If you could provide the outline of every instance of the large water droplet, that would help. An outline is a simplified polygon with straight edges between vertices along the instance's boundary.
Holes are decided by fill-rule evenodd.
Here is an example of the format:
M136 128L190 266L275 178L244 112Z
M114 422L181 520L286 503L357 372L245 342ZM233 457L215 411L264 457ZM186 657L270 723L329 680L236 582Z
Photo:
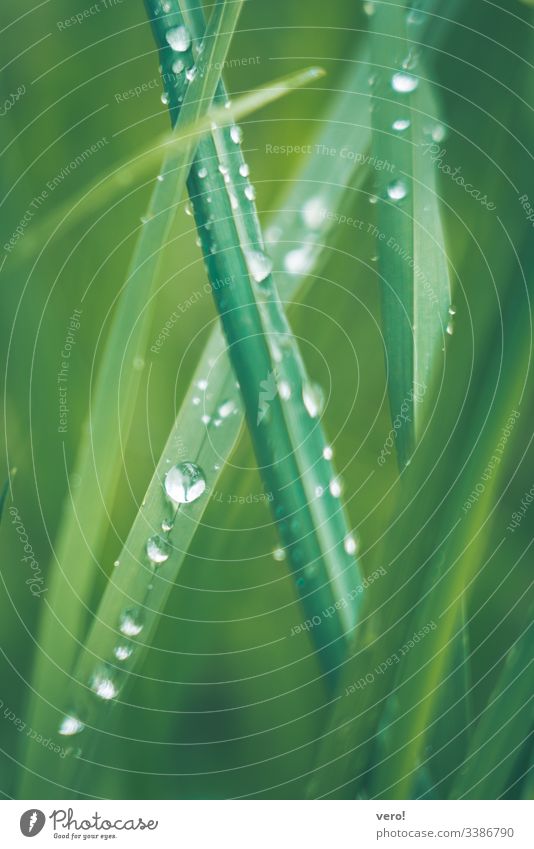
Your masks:
M118 694L118 689L107 669L103 668L94 673L91 682L91 689L102 699L108 701L114 699Z
M142 616L140 612L134 609L131 609L124 611L120 618L119 629L124 636L133 637L137 636L141 633L143 626Z
M390 199L396 201L404 199L408 193L408 189L407 185L404 181L399 179L392 182L387 186L387 194Z
M263 282L271 273L273 265L271 260L266 254L259 250L245 249L244 253L248 269L253 279L259 283Z
M168 471L165 477L164 487L167 495L173 503L178 504L190 503L198 499L204 492L206 488L206 482L204 473L196 464L189 462L184 462L178 464Z
M73 736L81 732L85 726L74 714L68 714L63 717L58 729L58 733L63 736Z
M309 415L313 418L317 418L322 412L324 405L324 394L319 384L307 383L303 386L302 395L304 404Z
M169 45L174 51L181 52L187 51L191 43L191 37L185 26L180 26L168 30L165 35L166 40Z
M418 78L410 74L402 72L397 72L392 77L391 83L394 90L399 93L410 93L416 90L418 86Z
M165 562L169 557L171 550L171 548L167 540L162 535L156 535L147 539L146 548L146 552L150 561L155 565L159 565Z

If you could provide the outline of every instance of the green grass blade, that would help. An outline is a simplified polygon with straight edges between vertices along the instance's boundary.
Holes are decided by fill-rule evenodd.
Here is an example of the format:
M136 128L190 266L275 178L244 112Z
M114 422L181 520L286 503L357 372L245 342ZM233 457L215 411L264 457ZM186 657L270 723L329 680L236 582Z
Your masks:
M182 199L183 189L196 142L192 136L186 147L167 156L162 172L163 180L156 182L149 205L149 210L134 251L126 283L115 311L92 400L88 428L84 433L76 466L82 485L72 493L61 524L38 643L29 711L29 723L43 733L52 733L57 727L57 713L52 706L68 684L70 671L86 626L87 606L93 586L98 553L108 527L108 517L121 471L121 447L126 440L133 416L141 375L132 365L136 357L143 357L146 352L150 310L146 309L155 279L162 245L166 242L177 206ZM187 89L178 120L178 127L189 126L210 106L235 26L241 3L222 3L217 5L210 23L202 70ZM31 745L27 750L26 770L21 793L36 796L35 784L46 758L46 749ZM91 515L91 527L83 527L84 517Z
M528 619L529 624L509 651L496 686L477 724L475 733L464 763L452 790L451 797L457 799L478 799L497 798L506 791L509 777L522 749L534 726L534 697L532 691L532 666L534 661L533 624L534 607L530 608Z
M97 665L108 664L121 696L129 673L135 675L187 553L190 542L218 484L225 460L229 457L244 420L240 393L230 366L222 331L216 326L201 357L189 392L184 400L143 501L144 507L137 516L118 559L118 563L105 592L76 668L76 685L70 688L64 709L85 722L83 759L91 745L86 742L93 729L101 729L105 718L87 687ZM302 210L317 194L314 162L306 163L292 183L268 231L275 233L283 231L286 238L272 246L271 255L286 299L291 301L302 292L307 274L316 272L323 258L326 238L332 227L332 218L325 217L310 239L309 227L295 210ZM189 459L205 471L209 483L205 495L176 513L170 537L172 551L166 564L164 578L147 567L144 557L147 535L160 532L162 520L169 518L168 505L163 495L162 484L171 457L176 457L178 447L181 460ZM348 70L314 140L318 148L333 144L339 135L356 149L362 149L370 135L365 123L368 112L367 67L356 63ZM324 163L320 158L324 185L321 196L326 209L337 210L346 194L346 183L356 186L366 172L365 164L333 158ZM121 615L127 609L141 610L143 630L135 640L135 651L118 664L115 649L126 641L119 627ZM299 272L287 272L284 265L289 246L305 244L313 260ZM82 760L67 766L61 782L68 786L74 772L78 776ZM224 427L214 425L220 418L218 411L224 408L232 412L224 419ZM346 121L350 106L353 125ZM192 402L200 397L200 405Z
M424 65L420 55L420 25L412 22L407 3L392 7L380 4L372 18L373 100L373 150L378 159L389 163L390 168L377 172L377 240L382 293L382 318L388 374L388 389L392 421L401 420L396 442L401 469L410 460L432 404L434 382L442 367L447 328L451 329L449 310L451 303L449 272L436 184L436 169L429 152L433 137L444 131L438 120L430 84L424 80Z

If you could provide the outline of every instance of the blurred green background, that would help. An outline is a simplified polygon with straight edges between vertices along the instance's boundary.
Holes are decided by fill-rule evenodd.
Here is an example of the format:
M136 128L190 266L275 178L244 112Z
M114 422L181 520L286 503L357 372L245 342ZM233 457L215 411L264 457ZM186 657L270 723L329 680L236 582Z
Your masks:
M168 128L168 116L160 98L157 55L141 1L86 3L52 0L46 3L4 4L0 12L2 97L25 90L0 119L2 231L0 336L4 409L3 478L16 466L12 495L46 581L58 520L70 487L84 486L71 475L92 379L150 189L147 180L128 199L48 238L56 213L103 172L139 150ZM308 635L288 636L303 617L284 563L272 560L277 538L266 502L238 503L240 497L263 492L259 475L253 488L240 467L254 465L245 433L217 500L213 498L152 647L110 735L101 735L97 796L118 798L303 797L317 739L324 726L328 703ZM447 363L450 404L458 411L449 457L460 457L484 429L507 372L511 309L524 317L523 333L530 334L533 249L532 228L517 196L534 197L532 154L533 113L532 14L526 5L510 0L506 8L476 0L457 10L431 71L442 100L448 161L498 205L490 214L445 176L440 182L457 312ZM325 422L345 484L348 511L360 537L365 575L379 567L374 544L389 522L382 498L397 475L392 461L380 469L375 462L389 430L374 242L370 236L339 226L325 269L289 314L311 373L329 391ZM345 0L326 5L322 0L248 0L230 52L233 64L224 76L234 95L307 64L321 64L329 73L316 86L297 92L243 121L245 150L257 192L259 213L267 222L303 157L274 155L267 146L308 143L368 22L360 4ZM206 294L186 308L159 354L148 355L135 427L124 458L124 475L101 566L100 591L133 518L216 313ZM1 526L0 711L1 793L16 797L23 735L10 715L25 717L42 599L31 595L19 540L7 513ZM495 658L520 632L527 600L509 617L512 602L526 591L532 571L532 518L528 516L482 570L471 600L474 700L482 705L496 677ZM205 284L205 272L190 218L178 212L172 245L164 253L153 325L154 340L170 314ZM506 456L497 509L485 541L490 552L501 539L525 492L533 485L531 386ZM71 314L82 310L69 368L67 433L59 433L58 371ZM362 191L349 192L351 214L372 221L368 182ZM29 209L32 217L12 252L4 247ZM100 148L75 169L68 164L101 139ZM97 9L69 27L63 22L88 8ZM49 754L49 779L58 771L58 755ZM123 93L146 84L139 97ZM476 408L480 430L475 433L472 415Z

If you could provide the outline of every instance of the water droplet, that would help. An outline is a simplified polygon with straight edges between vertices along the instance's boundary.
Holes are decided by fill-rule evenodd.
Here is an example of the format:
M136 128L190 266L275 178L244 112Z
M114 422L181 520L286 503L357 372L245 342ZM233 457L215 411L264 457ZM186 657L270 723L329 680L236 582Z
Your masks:
M255 200L256 196L255 188L252 184L248 184L244 189L244 193L246 198L251 202Z
M431 137L434 142L439 143L445 140L447 135L446 129L444 125L437 123L433 128L431 132Z
M399 179L392 182L387 186L387 194L390 199L395 201L404 199L408 193L408 189L407 185L404 181Z
M58 733L63 736L73 736L81 732L85 726L77 717L72 714L68 714L63 717L58 729Z
M418 78L410 74L403 72L397 72L392 77L391 84L394 90L399 93L410 93L416 90L418 86Z
M304 275L311 268L313 259L311 251L308 246L304 246L304 247L292 250L287 253L284 259L284 266L287 271L292 274Z
M331 446L327 445L326 445L323 450L323 455L324 459L331 461L333 457L333 450Z
M156 179L157 179L158 182L163 182L164 180L164 176L162 174L158 174Z
M156 535L147 539L146 548L146 552L150 561L155 565L159 565L165 562L169 557L171 550L170 544L168 542L162 535Z
M115 569L116 568L120 565L120 561L119 560L115 560L113 565L114 565Z
M160 97L162 104L167 106L169 103L169 94L168 96L167 92L163 92Z
M315 197L308 200L304 205L302 211L302 216L306 226L313 230L316 230L320 228L324 221L326 211L324 208L323 203L320 197Z
M178 504L190 503L198 499L204 492L206 488L206 480L203 472L195 463L188 462L178 464L168 471L165 477L164 487L167 495L173 503Z
M322 389L318 384L307 383L303 386L302 395L304 404L309 415L313 418L317 418L322 412L324 405L324 395Z
M249 272L254 280L259 283L263 282L271 273L273 265L271 260L266 254L259 250L245 249L244 254Z
M317 486L315 489L315 495L317 498L321 498L323 496L324 492L324 488L321 486Z
M279 547L279 548L274 549L273 554L273 558L276 562L280 562L284 561L286 557L286 553L284 549Z
M210 422L211 421L211 417L207 414L203 414L201 418L202 423L207 426Z
M454 324L452 320L448 322L446 329L447 334L451 336L454 334Z
M203 166L199 168L198 172L198 176L200 179L204 179L208 176L208 171L206 167Z
M172 67L173 74L174 73L178 75L179 74L184 70L185 66L183 60L179 58L178 58L173 61L171 68Z
M456 315L457 310L454 304L451 304L449 307L448 311L449 315L453 316Z
M202 379L197 382L197 386L201 391L205 391L207 389L208 385L208 381L206 379Z
M191 43L191 38L189 33L185 26L180 26L168 30L165 35L166 41L173 50L177 52L183 52L187 51Z
M163 519L161 524L161 528L164 533L168 533L172 530L173 526L173 520L169 518L164 518L166 519Z
M243 133L241 129L238 125L233 125L230 130L230 136L232 140L235 144L240 144L243 137Z
M246 178L250 175L250 171L249 167L247 163L242 163L239 168L239 172L242 177Z
M187 216L192 216L193 214L193 210L191 204L187 201L184 206L184 211Z
M332 496L336 498L340 497L342 493L342 485L340 479L334 478L329 485L329 489Z
M116 659L120 661L124 661L128 659L133 653L133 648L130 646L122 644L116 646L114 650L114 655Z
M197 396L196 396L192 398L192 403L195 407L196 406L200 405L201 401L201 399Z
M375 3L371 0L365 0L367 1L363 3L363 8L364 14L368 16L369 17L373 16L375 12Z
M345 536L344 545L344 549L347 554L352 555L356 554L357 548L357 542L356 538L352 535Z
M237 410L235 402L231 398L229 400L220 405L218 409L218 414L222 419L226 418Z
M398 119L394 121L392 126L395 131L399 132L403 132L409 128L411 123L409 119Z
M370 195L369 199L369 203L372 205L376 205L378 201L378 197L375 195Z
M186 72L186 77L189 82L192 82L195 78L197 74L197 65L193 65L187 69Z
M280 396L283 400L289 400L291 396L291 387L287 381L284 380L279 383L278 387Z
M119 629L124 636L133 637L137 636L141 633L143 626L142 616L140 612L133 609L125 610L120 618Z
M118 689L108 671L103 669L95 672L91 681L91 687L98 697L107 701L114 699L118 694Z

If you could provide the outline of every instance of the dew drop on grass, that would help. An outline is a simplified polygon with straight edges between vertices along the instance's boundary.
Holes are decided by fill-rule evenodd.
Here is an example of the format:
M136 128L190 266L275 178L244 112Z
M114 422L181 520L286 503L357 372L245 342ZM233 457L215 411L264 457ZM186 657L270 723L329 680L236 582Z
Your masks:
M163 92L160 97L162 104L167 106L169 103L169 94L168 96L167 92Z
M161 529L164 533L168 533L172 530L173 526L173 522L171 519L165 518L164 520L163 518L161 525Z
M191 37L185 26L180 26L168 30L165 35L166 40L172 50L179 52L183 52L187 51L191 43Z
M313 257L310 248L307 246L292 250L287 253L284 259L284 267L289 273L298 275L305 274L312 266Z
M411 123L409 119L398 119L394 121L392 126L395 131L399 132L403 132L409 128Z
M114 699L118 694L118 689L111 676L107 670L103 669L94 673L94 674L91 680L91 687L92 689L98 697L106 701Z
M455 305L451 304L449 307L448 311L449 315L453 316L456 315L457 310L456 309Z
M390 199L396 201L404 199L408 193L408 188L406 183L402 180L396 180L388 184L387 189L387 194Z
M159 565L167 561L169 557L171 549L170 545L164 537L160 535L156 535L147 539L146 548L146 552L149 559L154 565Z
M230 399L219 406L218 410L218 414L221 419L225 419L237 410L236 405L234 401Z
M350 534L345 537L344 544L344 549L347 554L352 555L356 554L357 548L357 541L354 535Z
M242 143L243 133L241 129L238 125L233 125L230 130L230 135L231 139L236 145Z
M198 176L200 179L204 179L207 177L208 171L206 167L203 166L199 168L198 172Z
M315 495L317 498L321 498L324 494L324 490L322 486L317 486L315 489Z
M273 559L277 562L281 562L285 560L286 556L286 554L285 549L284 549L280 547L273 550Z
M247 163L242 163L239 168L239 172L241 176L245 178L249 176L250 172L250 171L249 167Z
M291 388L288 382L282 379L278 386L280 397L284 400L289 400L291 397Z
M120 644L115 647L114 651L114 655L116 659L120 661L124 661L128 659L132 655L133 651L132 647L124 644Z
M431 137L434 142L439 143L445 140L447 135L446 129L444 125L437 123L433 128L431 132Z
M208 385L208 381L206 379L202 379L197 382L197 386L201 391L205 391L207 389Z
M85 728L84 724L74 714L66 714L63 718L59 726L58 733L63 736L73 736L81 732Z
M342 493L342 486L341 482L338 478L334 478L329 485L329 489L332 496L336 498L340 497Z
M322 389L318 384L310 383L306 383L303 387L302 394L304 405L310 417L317 418L322 412L324 405L324 395Z
M176 58L173 62L171 67L174 74L179 74L184 70L185 66L183 60L180 58Z
M409 73L401 72L397 72L392 76L391 83L393 90L399 93L410 93L416 90L418 86L418 78Z
M323 203L320 197L315 197L308 200L304 205L302 211L302 215L305 225L314 231L320 228L324 221L325 210L323 206Z
M189 82L192 82L195 78L197 74L197 67L193 64L191 67L186 70L186 77Z
M446 329L447 334L451 336L454 334L454 324L452 320L448 322Z
M120 618L119 629L124 636L133 637L138 636L141 632L143 628L143 624L141 614L133 608L128 610L124 611Z
M210 422L211 421L211 417L207 414L203 414L201 418L202 423L207 426Z
M165 477L164 487L167 495L173 503L178 504L191 503L198 499L204 492L206 488L206 483L205 476L200 467L191 462L184 462L178 464L168 471Z
M244 194L247 199L251 202L255 200L256 196L255 188L252 184L248 184L244 189Z
M245 249L244 254L249 272L254 280L259 283L263 282L272 272L272 262L268 256L261 251L249 249Z
M365 0L367 1L363 3L363 10L365 14L369 17L373 16L375 12L375 3L371 0Z
M333 456L333 450L331 446L327 445L326 445L323 450L323 458L329 461L332 460Z
M184 207L184 211L187 216L192 216L193 214L193 212L191 204L188 202L187 201Z

